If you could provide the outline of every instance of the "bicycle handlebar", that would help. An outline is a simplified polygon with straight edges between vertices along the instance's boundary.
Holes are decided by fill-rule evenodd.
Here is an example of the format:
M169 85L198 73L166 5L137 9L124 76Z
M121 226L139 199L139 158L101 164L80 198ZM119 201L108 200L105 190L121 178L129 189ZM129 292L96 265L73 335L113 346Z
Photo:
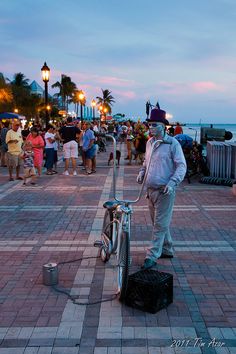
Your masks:
M113 198L119 203L126 204L130 204L137 203L140 199L142 195L148 172L150 167L151 159L153 153L157 144L160 143L165 143L165 141L161 140L156 140L154 144L153 145L147 168L146 169L144 177L138 196L135 200L121 200L117 199L116 194L116 179L117 175L116 170L116 146L117 146L115 138L112 135L106 134L106 137L111 138L113 141L113 157L114 161L113 166Z

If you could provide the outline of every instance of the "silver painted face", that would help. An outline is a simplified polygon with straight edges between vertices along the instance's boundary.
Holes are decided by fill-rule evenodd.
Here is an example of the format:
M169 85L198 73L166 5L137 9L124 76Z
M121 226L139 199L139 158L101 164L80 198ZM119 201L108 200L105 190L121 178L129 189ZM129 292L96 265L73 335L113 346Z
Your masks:
M165 134L165 126L161 123L149 123L149 128L150 134L154 137L159 138L163 138Z

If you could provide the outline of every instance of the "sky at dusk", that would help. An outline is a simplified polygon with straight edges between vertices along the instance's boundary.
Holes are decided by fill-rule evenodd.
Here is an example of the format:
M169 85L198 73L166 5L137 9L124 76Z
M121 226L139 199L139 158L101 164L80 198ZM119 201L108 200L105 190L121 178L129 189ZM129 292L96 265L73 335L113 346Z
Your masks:
M125 113L128 118L137 117L145 118L145 104L148 99L154 104L159 101L160 106L173 116L172 121L200 123L236 123L236 0L228 0L83 0L0 0L0 71L11 80L16 72L22 72L31 81L35 80L43 87L40 70L45 60L51 70L50 85L61 79L61 74L69 75L79 88L85 91L88 103L97 96L101 96L101 88L110 90L116 101L113 107L113 113ZM51 94L58 92L49 88Z

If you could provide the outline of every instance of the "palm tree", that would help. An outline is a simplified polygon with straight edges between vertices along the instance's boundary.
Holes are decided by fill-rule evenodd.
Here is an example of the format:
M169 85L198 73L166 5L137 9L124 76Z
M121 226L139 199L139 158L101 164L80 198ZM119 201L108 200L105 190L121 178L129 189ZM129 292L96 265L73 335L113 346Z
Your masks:
M85 96L83 100L81 103L80 94L83 94L83 91L81 90L75 89L73 92L72 97L69 101L69 103L74 103L75 107L75 111L77 116L78 116L79 104L81 104L82 102L83 107L86 103L86 99Z
M0 73L0 111L3 110L7 109L7 111L10 107L10 105L13 100L13 96L11 88L9 84L7 84L5 79L2 73Z
M102 97L97 96L96 98L98 103L98 105L102 105L103 108L106 108L108 113L111 113L112 109L111 107L115 102L114 98L111 94L111 93L112 92L107 89L103 90L102 88Z
M78 98L78 90L76 90L78 89L74 90L72 97L69 101L69 103L73 103L74 105L74 109L76 113L77 116L78 114L78 101L79 103L77 96Z
M52 88L59 88L59 92L54 95L55 96L59 98L60 97L62 101L62 108L68 110L68 107L69 101L72 97L74 92L76 89L76 84L73 82L72 81L70 77L62 74L61 77L61 82L58 81L52 85Z
M19 72L19 73L14 74L14 78L12 82L11 80L11 84L15 86L27 89L29 89L29 79L27 79L23 73Z
M23 73L19 72L19 73L14 74L14 78L11 82L11 89L12 87L14 105L15 105L22 113L26 107L27 109L27 104L26 102L30 96L30 92L29 79L27 79Z

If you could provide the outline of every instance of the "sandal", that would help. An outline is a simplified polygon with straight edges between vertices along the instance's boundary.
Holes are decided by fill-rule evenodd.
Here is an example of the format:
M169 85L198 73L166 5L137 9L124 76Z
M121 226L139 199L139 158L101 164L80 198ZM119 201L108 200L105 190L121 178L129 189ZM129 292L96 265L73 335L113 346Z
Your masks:
M46 175L53 175L53 172L47 172Z
M12 178L9 178L9 181L14 181L14 178L10 177Z
M23 180L23 178L19 176L20 177L15 178L18 180Z

